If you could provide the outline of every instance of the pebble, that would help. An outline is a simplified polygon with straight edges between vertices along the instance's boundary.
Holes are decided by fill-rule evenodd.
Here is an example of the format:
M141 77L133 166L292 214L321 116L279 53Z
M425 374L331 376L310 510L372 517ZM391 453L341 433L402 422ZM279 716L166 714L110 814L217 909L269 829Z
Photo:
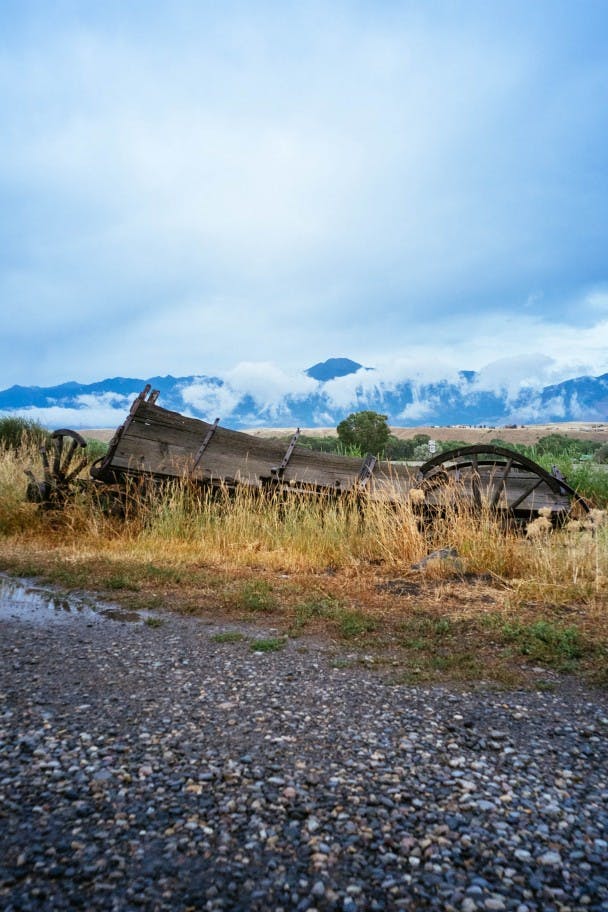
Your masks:
M550 851L541 855L538 860L541 865L548 866L561 866L562 860L559 852Z
M6 912L64 912L68 910L234 912L389 912L408 909L501 912L576 912L608 908L608 711L606 697L557 681L554 692L504 692L391 685L369 663L337 668L331 644L289 639L280 653L252 654L248 642L218 643L212 637L222 626L167 614L161 627L112 624L44 626L11 619L0 623L0 906Z

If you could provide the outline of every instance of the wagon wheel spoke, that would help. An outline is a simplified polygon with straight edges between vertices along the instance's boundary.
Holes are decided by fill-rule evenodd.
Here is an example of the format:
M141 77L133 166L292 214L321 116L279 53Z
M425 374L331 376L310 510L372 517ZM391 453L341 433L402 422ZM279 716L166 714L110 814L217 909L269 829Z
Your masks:
M481 496L480 481L479 468L477 454L473 454L471 460L471 478L473 502L476 509L481 508Z
M543 478L539 478L530 488L526 490L510 505L510 509L514 510L522 503L542 484L544 480Z
M72 470L72 471L64 476L64 482L68 483L75 479L82 470L87 465L88 461L87 457L83 457Z
M500 478L494 488L493 494L489 505L491 509L496 509L502 493L506 490L506 484L513 462L513 458L509 458L506 463Z
M44 483L50 486L51 482L51 473L49 460L47 451L46 446L40 446L40 453L42 460L44 476Z
M67 479L69 470L73 460L75 454L77 449L79 448L79 444L76 440L72 439L70 443L61 467L61 472L63 476Z
M82 451L86 448L86 442L82 436L76 432L68 429L61 429L56 431L51 435L52 447L52 455L50 459L47 447L43 445L40 449L44 479L42 483L37 483L32 472L26 472L30 481L28 488L28 497L42 503L43 507L47 509L60 507L66 501L71 485L88 462ZM76 461L76 457L79 452L83 457Z
M63 443L64 439L63 436L57 436L53 435L52 440L53 441L54 455L52 469L52 475L57 481L61 476L61 459L63 451Z

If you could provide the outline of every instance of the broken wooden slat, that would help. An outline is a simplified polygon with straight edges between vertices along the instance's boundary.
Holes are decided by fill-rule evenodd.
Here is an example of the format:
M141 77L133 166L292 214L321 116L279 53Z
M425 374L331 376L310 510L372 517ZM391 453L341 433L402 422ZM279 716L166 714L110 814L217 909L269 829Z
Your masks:
M219 423L219 417L218 417L211 428L207 432L203 441L196 455L192 466L191 473L195 470L215 433L216 430Z
M130 414L135 414L139 407L142 402L145 402L147 396L151 389L151 384L146 384L144 388L138 395L134 401L132 405L130 410Z

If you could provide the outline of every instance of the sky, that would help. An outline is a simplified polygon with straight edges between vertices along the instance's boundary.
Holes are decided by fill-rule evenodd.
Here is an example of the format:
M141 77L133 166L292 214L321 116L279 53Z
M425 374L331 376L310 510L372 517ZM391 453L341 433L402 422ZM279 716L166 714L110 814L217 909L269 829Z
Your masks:
M302 386L301 370L331 356L349 357L392 378L472 370L544 381L608 372L608 3L585 0L490 3L377 0L373 2L198 2L145 0L77 2L0 0L0 388L126 377L216 375L253 383Z

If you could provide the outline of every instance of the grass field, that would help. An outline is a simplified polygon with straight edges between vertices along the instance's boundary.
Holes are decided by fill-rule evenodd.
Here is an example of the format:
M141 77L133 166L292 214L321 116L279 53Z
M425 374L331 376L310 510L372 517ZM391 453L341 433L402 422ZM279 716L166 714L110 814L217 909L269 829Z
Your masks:
M370 500L361 512L348 498L331 504L295 497L287 500L240 491L237 495L201 493L180 482L146 497L135 490L126 519L107 514L89 492L79 493L63 512L45 512L26 501L24 468L38 461L33 447L0 450L0 570L21 576L40 577L65 589L90 590L132 608L164 609L248 622L275 629L263 649L280 649L288 637L322 637L335 653L335 663L375 665L396 681L488 681L507 686L552 686L555 673L571 673L599 686L608 684L608 529L605 512L598 509L558 530L540 519L525 532L508 529L491 513L472 514L464 505L432 523L420 524L412 504L404 501L395 509ZM438 548L456 549L457 558L430 561L422 571L411 566Z

